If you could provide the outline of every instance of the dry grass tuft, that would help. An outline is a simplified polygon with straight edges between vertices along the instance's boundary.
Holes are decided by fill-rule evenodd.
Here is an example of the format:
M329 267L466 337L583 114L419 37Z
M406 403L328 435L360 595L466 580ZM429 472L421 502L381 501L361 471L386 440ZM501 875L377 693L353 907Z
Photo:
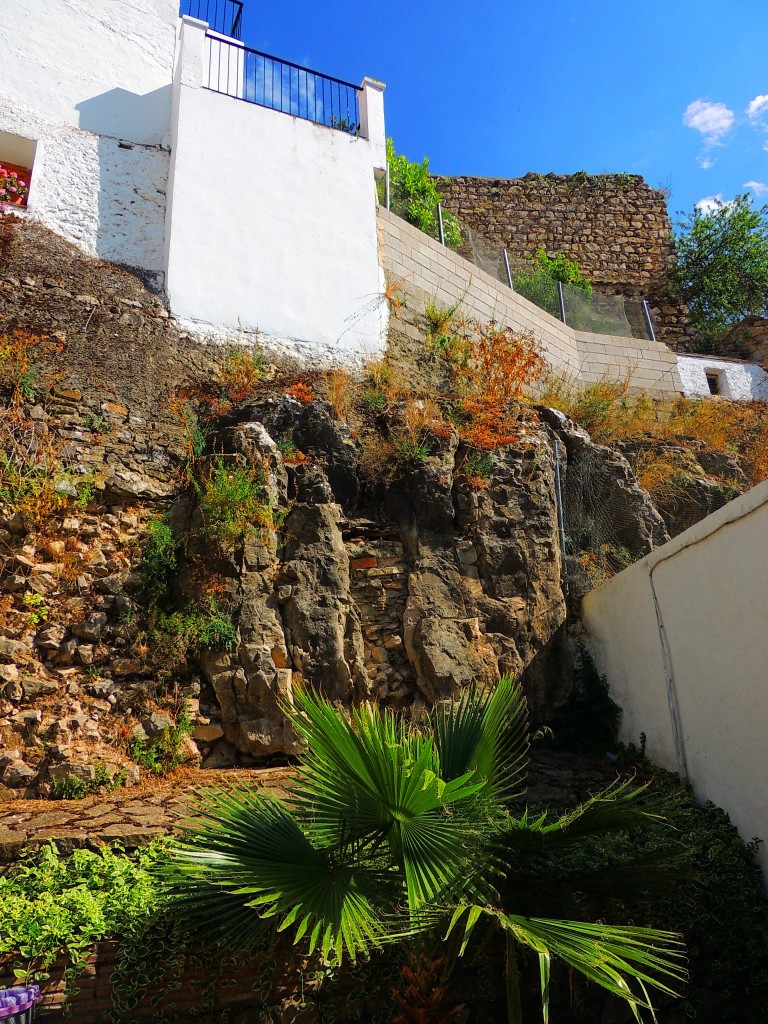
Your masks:
M692 441L702 441L708 448L738 456L751 485L768 478L768 402L737 402L720 399L693 399L681 397L673 401L654 399L647 396L634 397L629 394L630 380L616 381L602 380L587 386L579 386L570 381L552 377L545 381L538 400L565 413L586 430L599 442L646 437L671 441L685 446ZM669 458L658 456L640 468L654 487L670 486L676 468Z

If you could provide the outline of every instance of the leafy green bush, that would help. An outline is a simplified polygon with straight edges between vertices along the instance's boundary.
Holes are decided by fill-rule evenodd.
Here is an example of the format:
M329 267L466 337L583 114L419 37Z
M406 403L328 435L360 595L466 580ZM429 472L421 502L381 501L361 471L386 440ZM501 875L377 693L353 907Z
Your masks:
M165 854L164 842L154 842L129 858L121 849L77 850L64 860L53 843L46 844L34 855L23 860L0 877L0 971L11 970L19 982L45 980L52 964L62 955L67 961L66 981L70 983L82 972L93 943L119 935L128 936L147 923L159 905L159 884L150 871L151 865Z
M208 472L197 485L200 496L200 505L206 534L224 544L240 543L250 529L270 529L277 524L276 514L267 497L264 482L264 475L260 466L241 467L228 465L223 458L218 457L213 460Z
M519 273L515 276L514 282L516 291L555 317L560 318L560 308L557 285L558 281L591 294L592 286L579 269L578 265L562 252L557 253L551 259L541 247L531 259L532 265L530 271Z
M139 570L144 597L152 605L157 605L166 595L170 580L177 566L177 540L169 523L165 518L159 517L149 521L147 528L147 537Z
M581 753L602 754L616 750L618 746L618 732L622 712L620 706L611 698L605 676L600 675L587 648L580 642L578 662L574 670L574 687L561 723L555 730L555 746Z
M387 156L390 172L390 209L407 221L434 238L439 238L439 227L437 209L442 197L430 175L429 168L429 159L425 157L422 163L413 163L404 156L396 153L392 138L387 138ZM456 249L460 246L462 239L460 226L456 217L443 209L443 224L445 243L449 248ZM379 182L379 201L384 202L385 182Z
M200 631L199 640L201 646L211 650L225 650L232 653L237 644L237 631L228 613L212 603L210 617L205 623Z
M688 952L689 982L674 1005L662 995L656 1010L660 1024L676 1024L684 1018L721 1024L755 1024L768 1020L768 902L755 856L757 841L745 843L723 810L710 802L700 806L689 787L682 786L678 777L654 766L653 792L674 804L674 844L678 850L675 882L660 892L652 892L656 865L674 853L668 828L661 825L593 840L591 845L571 854L570 869L588 875L617 870L617 866L633 862L641 865L641 872L631 879L633 892L603 890L601 910L608 920L624 919L629 912L656 928L672 927L682 933ZM576 995L579 1022L600 1019L600 1008L584 989Z
M718 338L732 326L749 315L765 316L768 312L768 205L754 210L748 194L743 194L707 213L697 209L676 224L675 244L677 260L673 280L681 297L688 305L693 326L703 333L704 339L701 349L711 351Z
M93 776L90 780L72 776L67 778L53 780L51 784L51 799L60 800L80 799L91 793L98 792L110 792L124 785L126 774L125 767L111 773L105 762L95 762Z
M151 629L146 633L144 639L149 651L152 664L168 673L184 666L190 656L201 648L232 651L237 643L237 633L229 613L212 601L207 610L189 609L157 614Z

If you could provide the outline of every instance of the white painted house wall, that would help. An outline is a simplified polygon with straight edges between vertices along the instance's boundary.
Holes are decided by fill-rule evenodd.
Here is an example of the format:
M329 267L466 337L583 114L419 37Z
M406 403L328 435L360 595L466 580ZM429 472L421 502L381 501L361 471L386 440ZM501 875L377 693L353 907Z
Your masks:
M164 230L173 65L177 21L177 0L2 0L0 35L0 160L28 165L24 156L31 153L34 161L27 214L99 258L149 272L150 282L162 284L164 265Z
M718 393L725 398L735 400L768 400L768 373L759 365L738 360L704 355L686 355L680 354L677 358L678 371L682 384L684 394L689 397L710 397L711 393L707 380L707 373L715 374L718 379Z
M202 329L231 335L239 329L256 332L305 357L326 356L345 359L384 351L387 309L379 263L376 218L375 174L383 171L384 132L382 87L378 83L364 82L367 118L359 137L202 88L207 78L205 27L193 18L183 19L174 90L171 180L166 231L168 292L174 315Z
M6 98L59 123L141 144L160 145L169 131L174 50L178 18L178 0L3 0L0 22L0 91Z
M582 601L582 618L598 668L605 673L612 695L623 708L622 739L637 743L641 732L646 733L649 758L675 771L686 768L698 799L709 799L726 809L746 841L757 835L768 843L768 787L763 783L768 732L768 573L768 480L739 497L588 594ZM768 857L765 845L761 847L762 866L768 882ZM676 730L670 710L670 702L675 709Z

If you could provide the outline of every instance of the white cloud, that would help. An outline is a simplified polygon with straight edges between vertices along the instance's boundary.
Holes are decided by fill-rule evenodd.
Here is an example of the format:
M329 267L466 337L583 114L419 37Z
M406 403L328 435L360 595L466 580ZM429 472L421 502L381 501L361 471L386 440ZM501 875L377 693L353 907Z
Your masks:
M734 124L735 116L732 110L722 103L698 99L688 105L683 116L683 123L688 127L700 132L710 145L718 144L722 138ZM768 103L768 97L765 98Z
M712 149L723 145L722 139L729 132L735 121L735 113L723 103L699 99L689 104L683 115L683 124L704 136L704 146L698 157L699 166L705 170L713 167L713 160L710 154Z
M714 213L725 205L726 205L721 194L706 197L700 200L695 204L695 208L704 214Z
M746 114L749 120L754 124L764 124L765 120L768 115L768 94L763 94L757 96L751 100L746 109Z
M752 180L743 183L743 187L751 190L759 198L768 194L768 184Z

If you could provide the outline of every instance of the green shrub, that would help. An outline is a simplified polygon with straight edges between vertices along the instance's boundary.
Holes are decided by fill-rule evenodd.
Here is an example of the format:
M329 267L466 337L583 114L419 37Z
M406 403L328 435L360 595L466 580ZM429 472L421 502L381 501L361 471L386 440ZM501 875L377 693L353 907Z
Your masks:
M211 650L225 650L232 653L237 644L237 631L228 613L212 603L210 617L200 630L199 641L201 646Z
M465 474L470 477L478 477L486 481L490 477L493 470L493 456L490 452L470 451L466 456L462 467Z
M435 238L439 238L439 227L437 209L442 197L430 175L428 157L420 163L413 163L404 156L396 153L392 138L387 138L387 156L390 172L390 209L416 227ZM445 243L449 248L456 249L460 246L462 239L459 222L453 214L443 210L443 223ZM385 184L382 180L379 184L379 198L383 204Z
M121 849L77 850L64 860L52 842L0 875L0 973L10 970L19 982L46 980L49 967L62 955L67 962L66 979L69 984L82 972L93 943L119 935L129 935L149 920L159 905L159 885L150 872L151 865L164 855L165 847L162 842L156 842L138 851L135 857L128 857Z
M561 314L557 284L561 282L583 291L587 294L591 294L592 286L579 269L578 265L561 252L556 253L551 259L541 247L531 259L531 270L516 274L514 282L516 291L530 301L559 319Z
M134 738L129 745L129 755L134 762L151 774L160 776L166 774L184 762L185 758L181 748L184 737L190 733L192 725L186 701L182 701L176 716L175 724L151 741Z
M277 524L276 515L266 495L263 472L260 466L241 467L227 465L223 458L217 457L212 463L208 472L197 485L200 496L200 505L206 535L224 544L235 544L242 541L249 530L274 528Z
M94 771L92 779L85 779L74 777L52 780L50 799L59 800L65 800L80 799L91 793L98 792L111 792L120 787L124 784L126 776L125 767L111 774L107 765L103 762L95 762Z
M605 676L600 675L589 652L583 644L579 644L579 656L574 671L574 687L561 723L555 728L555 746L581 753L604 754L618 749L618 733L622 712L620 706L611 698Z
M177 566L177 540L171 527L165 518L160 517L149 521L147 528L147 537L139 570L144 598L152 605L157 605L165 598L171 578Z
M185 666L190 657L201 648L232 651L236 645L237 639L236 629L228 613L212 601L205 612L195 608L157 614L152 627L144 636L144 642L149 650L151 663L157 668L170 673Z
M608 920L625 919L628 913L656 928L671 928L682 933L687 948L689 980L680 1000L673 1002L662 996L656 1009L660 1024L675 1024L684 1019L731 1024L755 1024L768 1020L768 901L755 855L757 842L744 843L725 811L711 803L699 804L689 787L682 786L678 777L655 767L652 791L673 802L674 847L670 845L670 829L662 825L613 835L595 841L589 849L572 855L569 869L592 873L635 861L642 869L631 881L632 895L615 893L613 900L603 896L602 910ZM676 853L677 865L675 883L653 893L655 865ZM599 1021L601 1008L586 990L576 993L577 1021ZM563 864L569 856L565 850Z
M392 442L396 458L400 463L413 466L424 464L431 455L430 445L426 439L405 435L392 438Z

